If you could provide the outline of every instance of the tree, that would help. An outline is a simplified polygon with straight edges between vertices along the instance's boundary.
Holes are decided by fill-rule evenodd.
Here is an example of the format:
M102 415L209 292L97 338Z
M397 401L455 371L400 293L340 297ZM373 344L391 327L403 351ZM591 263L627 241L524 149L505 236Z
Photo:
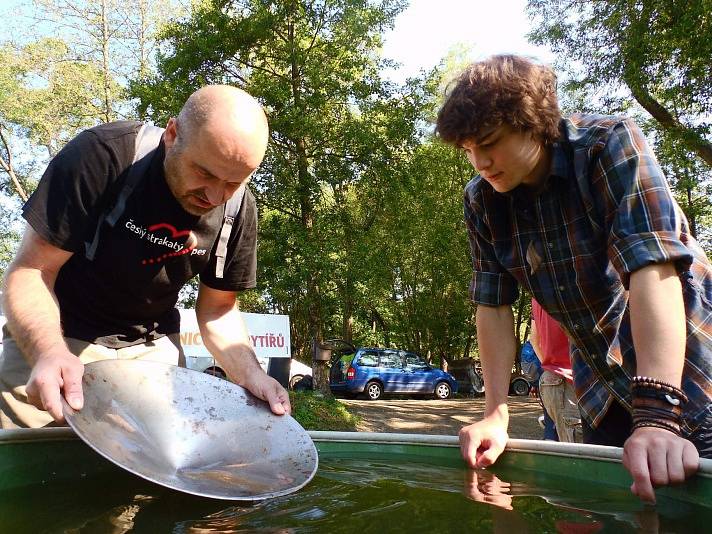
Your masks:
M177 17L181 12L174 1L141 0L33 0L34 9L32 17L42 28L49 23L59 37L65 41L78 61L91 65L96 69L101 83L95 89L94 101L97 108L97 115L102 123L133 116L135 111L127 104L126 85L130 79L147 75L152 65L151 51L156 47L154 38L157 30L167 19L170 12Z
M16 203L15 199L0 197L0 280L3 278L5 270L14 256L16 245L19 241L20 237L18 229L13 223L13 215L16 211L17 206L11 205Z
M151 64L149 52L152 48L155 29L166 17L174 2L162 0L127 0L119 3L114 0L38 0L32 4L34 9L31 15L22 12L23 6L11 13L2 13L7 17L14 17L16 24L11 25L12 33L3 35L0 44L0 194L8 224L20 216L18 205L11 197L26 201L48 159L58 152L64 144L80 130L114 118L134 115L132 107L125 94L125 80L137 73L145 73ZM0 236L0 247L11 255L18 243L16 232L3 232Z
M467 288L471 273L467 235L463 218L462 191L472 172L462 154L428 136L404 165L392 170L394 179L385 194L385 215L371 241L372 252L380 266L376 283L369 297L370 306L382 320L381 328L388 332L397 345L419 351L441 363L463 356L472 343L472 306L468 299Z
M700 243L706 251L708 257L712 255L712 199L712 167L708 166L687 149L675 136L669 134L665 131L656 130L656 134L654 138L654 149L660 164L678 201L686 215L690 225L690 232ZM645 129L655 130L650 124L640 121Z
M707 166L712 167L712 77L709 70L712 51L712 0L698 0L691 2L680 0L609 0L590 2L579 0L529 0L528 9L536 18L539 27L531 33L533 40L540 44L549 44L560 59L560 64L572 77L569 87L586 89L591 93L613 96L613 100L621 95L620 88L625 87L633 97L657 122L664 131L705 162ZM613 104L610 96L603 99Z
M95 97L97 89L104 84L100 72L90 64L73 60L71 51L63 40L46 38L25 45L18 50L8 44L0 46L0 147L0 166L9 179L11 187L5 188L5 192L14 192L24 201L33 187L29 170L33 169L31 164L22 171L15 163L16 156L11 137L24 137L35 147L43 147L49 156L53 156L64 144L80 130L94 124L99 103Z

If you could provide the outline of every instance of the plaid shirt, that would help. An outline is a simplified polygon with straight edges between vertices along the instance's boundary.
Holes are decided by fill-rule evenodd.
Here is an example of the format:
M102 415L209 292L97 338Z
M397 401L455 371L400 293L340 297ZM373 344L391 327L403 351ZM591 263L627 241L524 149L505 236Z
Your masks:
M474 302L492 306L513 304L518 295L518 285L523 286L564 329L572 342L571 356L575 387L583 417L596 428L615 397L630 411L630 380L636 368L629 313L627 289L630 273L652 264L675 262L681 279L687 319L687 344L682 387L690 399L683 415L683 434L689 436L712 412L712 267L695 240L689 234L688 224L639 128L629 118L575 115L561 122L562 140L553 146L551 171L543 191L536 196L521 186L504 195L477 176L465 188L465 217L469 233L474 272L469 292Z

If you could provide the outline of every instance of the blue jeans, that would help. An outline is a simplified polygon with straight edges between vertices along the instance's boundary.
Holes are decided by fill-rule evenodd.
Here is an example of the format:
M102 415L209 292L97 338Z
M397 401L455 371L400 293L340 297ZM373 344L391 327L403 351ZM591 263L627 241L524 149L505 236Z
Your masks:
M543 408L544 418L544 440L558 441L558 434L553 420L545 408Z

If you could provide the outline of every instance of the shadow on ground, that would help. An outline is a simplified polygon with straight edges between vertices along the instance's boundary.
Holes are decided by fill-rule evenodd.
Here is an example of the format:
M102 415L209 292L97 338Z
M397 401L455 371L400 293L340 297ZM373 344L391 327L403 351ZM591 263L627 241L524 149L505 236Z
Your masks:
M415 433L426 434L457 435L460 428L481 418L484 410L484 397L451 399L447 401L423 399L386 399L377 401L342 399L338 400L346 405L349 411L362 419L356 430L368 432ZM517 439L543 439L543 432L536 419L543 412L538 400L525 397L509 397L508 401L510 413L509 437Z

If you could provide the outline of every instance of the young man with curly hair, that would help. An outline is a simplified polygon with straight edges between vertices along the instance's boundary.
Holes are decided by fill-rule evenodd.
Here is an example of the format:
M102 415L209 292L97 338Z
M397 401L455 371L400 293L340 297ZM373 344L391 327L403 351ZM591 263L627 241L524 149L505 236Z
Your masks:
M479 347L486 386L485 418L460 430L461 453L472 467L490 466L504 449L508 436L507 391L515 349L512 308L522 285L564 329L572 343L571 356L576 394L582 416L584 442L624 446L624 464L634 478L631 490L643 500L655 501L654 486L680 482L697 470L700 456L712 457L712 265L689 232L688 222L672 196L666 180L640 129L629 118L579 114L563 118L558 107L555 74L550 68L520 56L496 56L470 65L455 82L437 116L437 134L446 142L461 148L479 174L466 186L464 202L474 270L470 291L477 308L476 321Z

